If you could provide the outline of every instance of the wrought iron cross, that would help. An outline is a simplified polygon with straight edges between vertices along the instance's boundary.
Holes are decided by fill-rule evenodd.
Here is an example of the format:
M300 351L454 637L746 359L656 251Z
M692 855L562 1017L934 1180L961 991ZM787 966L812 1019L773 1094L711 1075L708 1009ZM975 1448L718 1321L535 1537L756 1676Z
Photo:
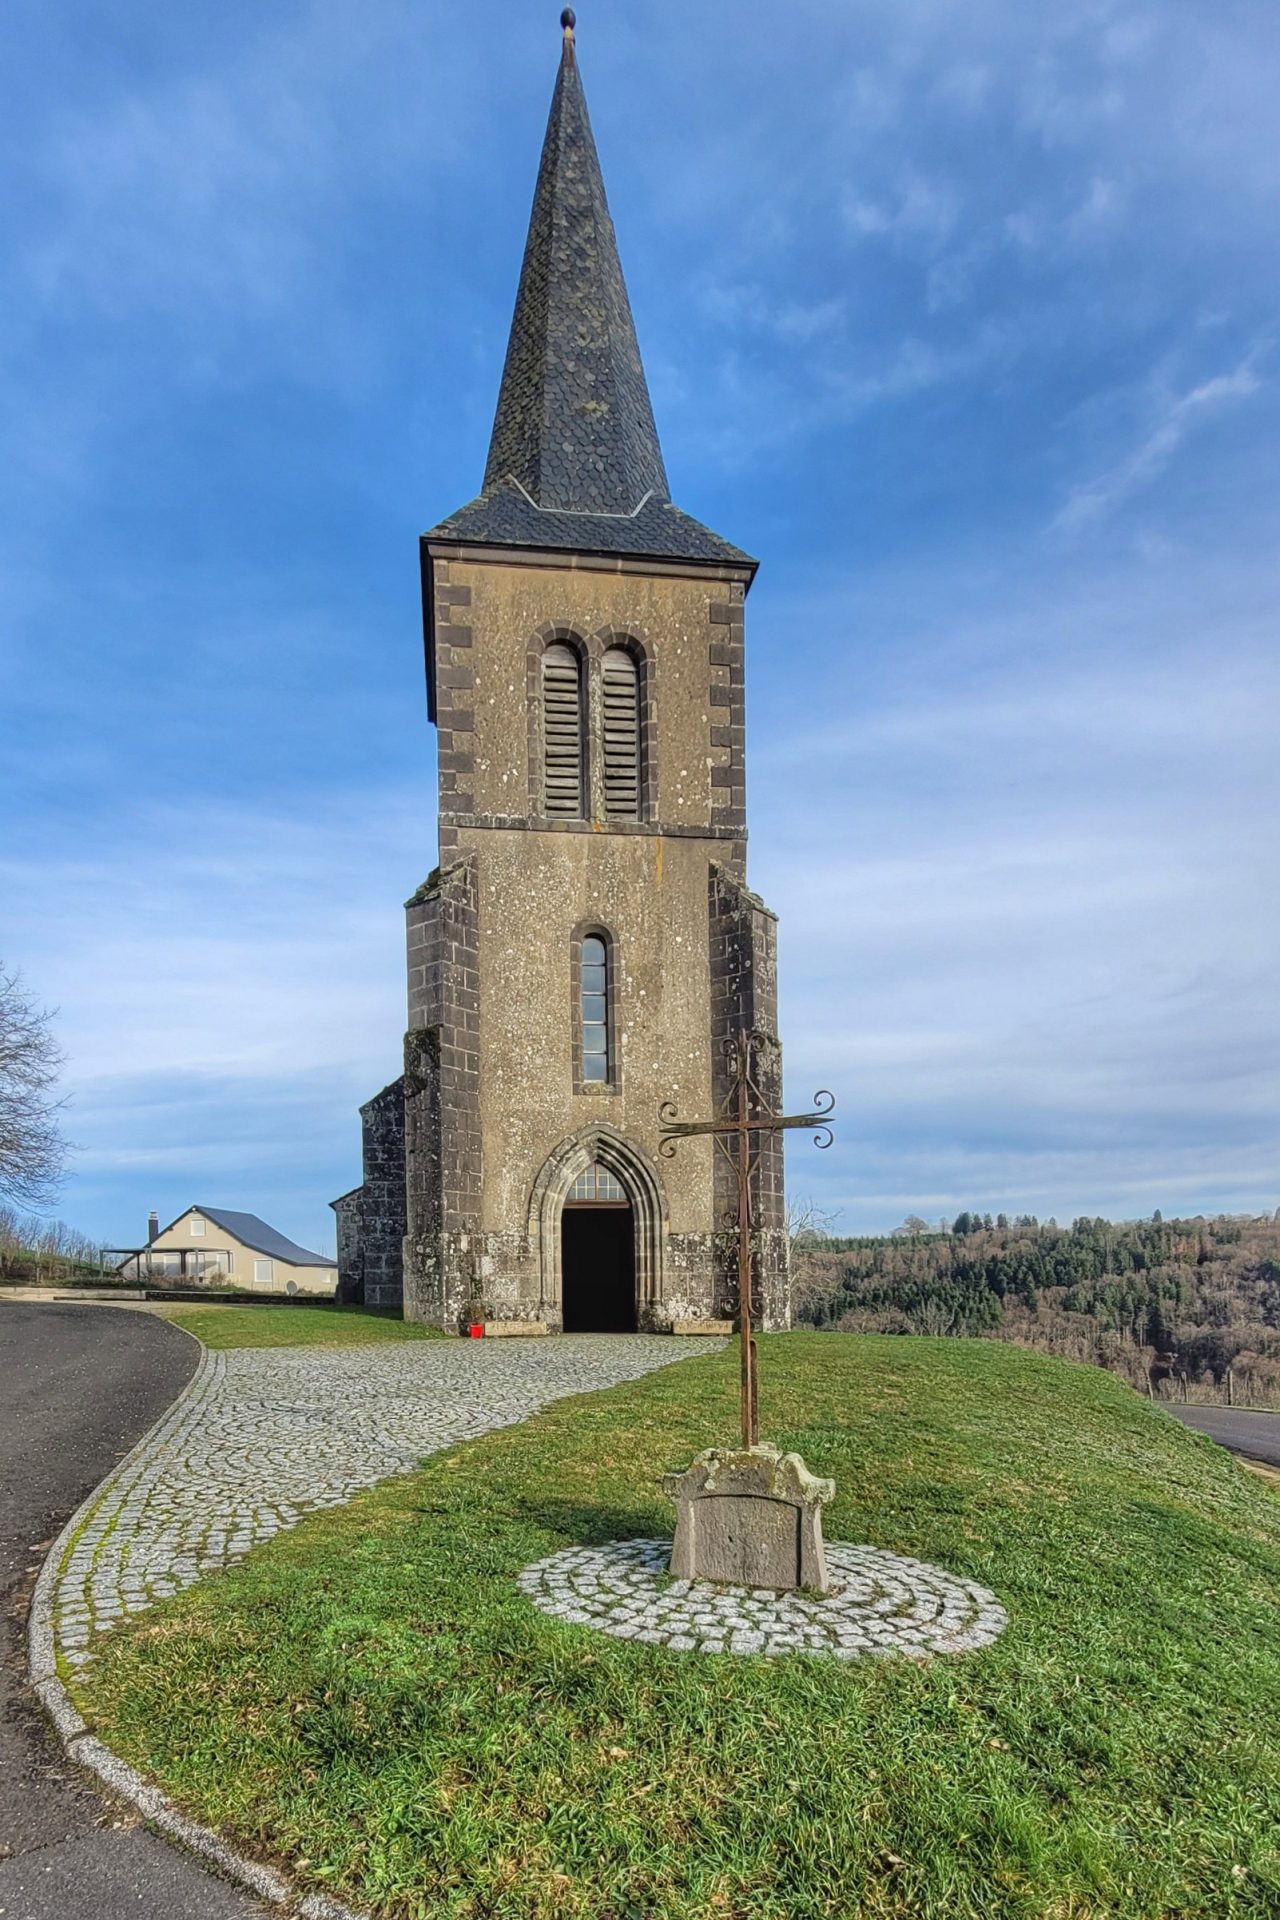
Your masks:
M680 1140L709 1134L737 1171L738 1276L738 1313L741 1353L741 1407L743 1447L755 1447L759 1438L756 1354L753 1321L751 1233L752 1225L751 1180L761 1158L759 1136L796 1128L815 1131L815 1145L826 1150L834 1138L829 1122L835 1106L834 1094L822 1088L814 1097L814 1111L789 1117L771 1112L763 1096L755 1071L755 1054L760 1035L746 1030L725 1040L725 1050L734 1065L733 1079L717 1118L704 1121L679 1121L677 1108L669 1101L660 1108L660 1154L671 1158Z

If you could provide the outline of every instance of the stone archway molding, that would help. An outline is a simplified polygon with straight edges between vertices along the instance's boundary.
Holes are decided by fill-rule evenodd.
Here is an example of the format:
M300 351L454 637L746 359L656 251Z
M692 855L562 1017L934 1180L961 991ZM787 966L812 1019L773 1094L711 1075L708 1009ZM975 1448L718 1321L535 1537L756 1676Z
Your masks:
M538 1253L541 1318L558 1323L562 1310L561 1218L565 1200L575 1180L594 1163L604 1166L619 1180L630 1202L634 1222L638 1331L664 1331L662 1307L665 1296L664 1263L667 1216L666 1198L656 1167L644 1152L614 1128L594 1122L561 1143L550 1155L536 1178L530 1196L527 1224L529 1243Z

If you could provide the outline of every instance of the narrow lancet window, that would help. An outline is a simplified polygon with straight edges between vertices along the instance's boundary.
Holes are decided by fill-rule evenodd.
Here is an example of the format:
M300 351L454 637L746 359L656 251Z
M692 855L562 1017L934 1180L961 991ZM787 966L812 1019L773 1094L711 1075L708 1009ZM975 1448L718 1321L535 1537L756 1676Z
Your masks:
M602 667L604 746L603 758L606 814L613 818L639 818L640 809L640 755L639 682L636 662L631 653L621 648L611 648L604 653Z
M542 661L543 739L544 761L544 810L548 817L583 817L583 769L582 678L580 657L570 646L558 643L547 646Z
M609 1037L609 958L606 942L599 935L588 935L582 939L580 996L581 1010L582 1075L584 1082L607 1084L611 1076Z

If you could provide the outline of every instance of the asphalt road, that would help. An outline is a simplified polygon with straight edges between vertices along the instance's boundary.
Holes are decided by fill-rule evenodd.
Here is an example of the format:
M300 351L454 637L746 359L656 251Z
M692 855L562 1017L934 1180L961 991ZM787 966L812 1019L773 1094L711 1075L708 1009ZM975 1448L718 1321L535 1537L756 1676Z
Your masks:
M1280 1414L1188 1405L1167 1405L1167 1410L1185 1423L1208 1435L1225 1448L1280 1469Z
M101 1796L90 1779L70 1765L26 1685L25 1626L30 1596L44 1553L71 1513L169 1405L191 1376L200 1355L191 1338L152 1316L117 1308L0 1301L0 1915L5 1920L199 1920L247 1920L265 1910L138 1825L136 1816Z

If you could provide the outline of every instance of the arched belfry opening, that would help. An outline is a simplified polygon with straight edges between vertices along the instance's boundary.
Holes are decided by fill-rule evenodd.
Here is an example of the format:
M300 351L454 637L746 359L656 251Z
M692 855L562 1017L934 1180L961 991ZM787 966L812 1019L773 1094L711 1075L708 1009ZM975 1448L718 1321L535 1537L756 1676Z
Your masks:
M662 1325L664 1246L666 1204L656 1170L637 1146L610 1128L596 1126L562 1143L543 1166L530 1197L528 1233L539 1262L542 1311L549 1322L559 1321L565 1331L646 1331Z

